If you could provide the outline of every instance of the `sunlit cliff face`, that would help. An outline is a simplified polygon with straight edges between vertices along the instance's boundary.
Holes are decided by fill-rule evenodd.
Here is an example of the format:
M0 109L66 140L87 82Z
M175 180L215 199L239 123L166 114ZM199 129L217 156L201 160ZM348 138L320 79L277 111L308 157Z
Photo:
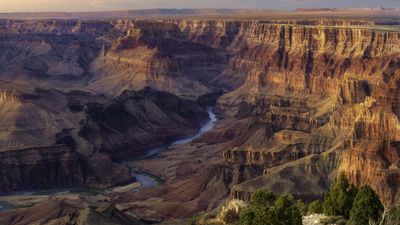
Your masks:
M228 112L235 108L235 117L242 119L251 116L260 128L254 131L247 131L248 140L231 144L235 147L225 150L224 157L229 164L260 165L265 168L265 175L234 187L234 194L241 199L243 192L263 187L278 191L282 190L295 193L304 187L310 187L315 181L304 179L304 174L316 174L328 178L331 172L339 168L347 173L352 182L356 184L369 183L375 187L385 202L390 204L398 201L398 191L397 187L399 159L398 141L400 141L398 83L399 76L400 36L397 31L383 31L377 26L371 29L357 28L349 28L355 21L335 21L344 28L334 28L332 23L323 20L316 26L294 26L249 22L237 23L233 22L179 21L177 23L193 41L233 51L228 64L229 71L238 74L246 74L244 83L238 88L219 99L219 104ZM286 178L292 181L286 183ZM241 102L238 98L246 99ZM319 188L312 188L313 192Z

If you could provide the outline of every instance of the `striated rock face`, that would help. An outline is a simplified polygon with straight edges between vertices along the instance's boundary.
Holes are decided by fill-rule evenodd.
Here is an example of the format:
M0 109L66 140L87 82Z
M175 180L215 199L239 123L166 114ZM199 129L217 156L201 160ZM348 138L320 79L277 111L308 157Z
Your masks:
M375 189L380 194L383 201L388 204L398 204L399 200L399 183L400 179L399 172L399 150L400 150L398 142L385 143L384 141L372 141L368 143L358 144L348 152L343 155L343 160L340 169L345 172L353 183L357 185L361 185L366 183L372 185Z
M4 192L17 190L74 187L79 187L83 186L101 188L132 181L127 168L113 163L108 156L98 157L92 153L92 146L83 139L76 136L81 114L70 109L78 96L81 103L95 99L102 102L102 98L91 95L87 93L71 92L67 94L53 90L49 91L41 89L36 89L31 92L20 92L15 90L1 92L1 105L0 109L2 113L0 133L1 137L0 146L0 169L1 173L0 191ZM100 163L107 168L108 176L102 176L107 173L99 174L101 170L91 168Z
M2 34L0 31L0 60L1 64L0 69L3 80L15 83L30 84L37 86L65 87L66 85L77 84L81 84L88 76L87 69L89 65L97 56L101 48L101 43L90 36L73 36L41 33L43 34Z
M33 35L57 35L60 36L71 35L98 36L107 33L113 28L112 22L108 21L100 21L78 20L0 20L0 28L7 30L8 33L17 34L24 35L22 34Z
M105 224L110 225L143 225L144 223L135 218L120 211L113 206L106 203L95 204L89 199L85 199L77 197L63 198L56 197L49 201L40 203L32 207L0 213L0 223L4 224L15 225L35 224L64 225L74 224L79 225Z
M196 102L181 99L171 94L146 89L138 92L126 91L116 99L108 99L103 96L95 95L87 92L73 91L65 93L54 90L35 89L32 93L20 93L16 91L4 91L0 93L2 114L0 134L2 138L0 142L1 150L0 168L1 174L0 190L4 192L15 190L72 187L85 187L104 188L129 182L134 180L125 166L115 163L116 160L126 160L126 157L139 157L151 148L167 143L177 138L195 132L208 116L204 108Z
M21 95L18 93L14 91L5 90L1 90L0 93L0 102L18 102L22 100L23 99Z
M247 44L255 47L250 47L248 53L241 53L244 58L255 57L253 66L244 85L220 100L221 104L234 105L235 96L244 96L255 109L249 110L259 123L265 124L266 130L263 136L265 140L260 143L248 143L236 149L227 150L223 155L228 163L262 164L268 168L282 165L280 170L285 171L296 163L302 163L296 166L307 167L315 165L304 164L299 159L311 154L317 154L324 158L326 154L334 154L337 167L323 166L334 170L338 167L349 175L350 180L357 185L367 183L373 186L387 204L396 204L398 197L396 180L399 173L396 156L399 152L395 144L399 139L399 116L397 108L398 102L397 98L399 73L398 59L399 55L399 34L352 29L312 28L265 25L249 26L253 32L246 32ZM292 183L295 176L306 175L329 178L328 174L316 170L309 175L309 171L296 171L282 180L290 179ZM258 180L247 184L260 186L262 184L275 190L282 190L278 184L285 181L274 178L275 182ZM298 180L292 192L300 191L302 182ZM265 176L271 178L275 176L274 167L270 173L268 169ZM380 157L394 159L382 164ZM303 96L296 102L292 95ZM238 106L236 115L240 115L242 107ZM271 99L270 95L275 95L278 100ZM369 152L374 152L382 157L374 156ZM244 184L238 189L247 189ZM291 132L282 133L283 129Z
M313 27L295 26L254 22L221 22L198 21L191 23L181 22L180 26L186 31L191 39L213 46L227 46L238 53L231 57L229 68L234 72L244 72L248 74L247 83L257 90L266 87L271 87L297 91L304 91L317 94L332 94L343 77L360 77L375 74L382 79L384 71L392 71L396 61L392 56L398 54L399 34L390 32L377 32L365 29L350 29L326 27Z
M132 91L126 91L120 96L111 101L108 105L90 104L85 107L85 117L81 122L81 128L78 134L94 146L94 150L109 153L115 160L123 160L129 157L136 157L141 155L153 147L159 146L172 141L176 138L184 136L189 133L194 133L208 116L206 112L200 105L193 101L180 99L174 95L161 92L154 91L150 89L145 89L138 92Z
M111 161L110 157L104 154L95 154L87 158L84 157L77 152L73 150L68 146L59 144L50 146L6 151L0 153L0 178L1 176L0 189L0 193L6 193L10 191L47 189L87 187L96 188L103 188L135 181L130 175L128 169Z
M231 135L228 139L221 137L220 141L229 141L230 147L224 151L223 156L227 164L252 165L262 165L265 170L263 176L234 187L233 193L245 192L263 187L279 192L284 192L313 194L300 187L311 187L315 194L322 193L338 169L347 172L351 181L358 185L365 183L371 184L387 204L396 204L398 186L397 181L399 172L397 163L399 134L398 81L400 74L399 60L400 54L400 34L396 32L385 32L373 27L365 29L334 27L352 25L341 21L318 22L321 26L304 26L255 22L208 21L202 20L177 20L172 22L178 25L190 41L226 50L231 54L226 70L234 76L244 77L244 84L219 99L219 106L221 111L235 118L227 127L225 135ZM251 129L241 126L242 121L252 124ZM321 178L319 179L301 179L306 176ZM236 130L235 126L243 127L242 131Z
M121 21L115 25L119 29L126 30L126 36L118 38L111 46L110 49L92 63L90 72L97 75L91 81L90 87L101 92L119 94L125 89L139 90L145 87L149 87L156 90L169 92L179 96L191 96L198 97L211 91L204 84L222 72L227 57L224 52L219 52L215 49L208 46L191 42L186 39L178 27L174 24L159 22L137 22Z
M6 191L18 189L32 189L52 187L57 188L68 186L74 187L82 185L84 182L84 177L82 167L79 156L76 152L72 152L67 146L61 145L57 145L48 147L24 149L17 151L6 151L0 153L1 157L0 175L1 179L0 186L0 191ZM46 174L46 176L40 175L42 174Z

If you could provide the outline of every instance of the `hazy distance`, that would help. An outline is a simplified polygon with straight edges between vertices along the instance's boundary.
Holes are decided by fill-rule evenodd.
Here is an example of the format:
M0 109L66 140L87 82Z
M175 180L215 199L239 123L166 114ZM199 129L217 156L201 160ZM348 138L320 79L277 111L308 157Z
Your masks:
M337 0L333 1L325 0L204 0L200 1L196 0L0 0L0 12L42 12L53 11L64 12L87 11L105 11L118 10L137 9L160 8L235 8L258 9L268 9L291 10L298 8L303 8L350 7L365 8L376 7L395 8L400 7L400 2L397 0L346 0Z

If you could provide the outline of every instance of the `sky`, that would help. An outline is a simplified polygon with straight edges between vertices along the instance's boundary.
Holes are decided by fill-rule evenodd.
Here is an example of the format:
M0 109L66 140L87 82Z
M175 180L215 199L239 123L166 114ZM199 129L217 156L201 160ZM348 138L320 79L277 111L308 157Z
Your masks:
M291 10L297 8L348 7L384 7L388 8L395 7L400 7L400 0L0 0L0 12L15 12L60 11L64 12L83 11L100 11L117 10L136 9L159 8L231 8L262 9L272 9Z

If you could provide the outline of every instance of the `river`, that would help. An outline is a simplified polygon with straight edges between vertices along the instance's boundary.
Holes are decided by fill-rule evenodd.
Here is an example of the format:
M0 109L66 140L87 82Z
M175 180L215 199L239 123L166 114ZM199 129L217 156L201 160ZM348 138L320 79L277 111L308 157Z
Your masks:
M176 140L169 144L154 148L149 150L147 154L139 159L140 160L148 159L154 157L160 153L160 152L165 151L172 147L189 143L196 139L200 137L205 133L213 129L214 126L217 119L216 115L213 112L211 106L207 111L209 115L208 121L199 129L197 133L187 137ZM25 191L10 193L2 197L11 196L23 196L46 195L60 195L72 193L76 193L99 194L101 191L96 190L81 188L72 188L68 189L56 189L33 191ZM158 186L159 184L156 177L150 175L145 173L135 171L131 171L132 177L133 175L140 184L140 186L129 190L134 192L138 191L143 188L150 188ZM0 197L0 211L7 211L18 207L6 201L2 201L1 195ZM135 160L134 161L124 162L123 164L128 166L132 169L132 164L134 164ZM111 191L114 189L110 189L105 192ZM126 186L129 188L129 185Z
M12 210L12 209L16 209L17 207L14 205L10 203L6 202L0 202L0 212Z
M173 142L169 144L154 148L148 151L148 153L144 156L139 159L141 160L148 159L153 157L159 154L160 152L165 151L172 147L189 143L196 139L200 137L204 134L212 130L217 120L216 116L213 112L213 108L209 107L207 111L209 116L209 118L207 122L199 129L197 133L187 137L180 139L176 140ZM131 175L135 176L136 180L142 185L139 187L134 189L133 191L137 191L142 188L149 188L154 187L158 185L158 183L155 178L148 175L149 174L141 173L135 173L135 172ZM127 162L128 165L132 163L133 162Z
M209 118L207 122L200 128L196 134L180 139L174 141L174 142L161 146L149 150L147 154L140 158L141 160L150 158L158 154L163 151L168 150L170 147L189 143L196 139L200 137L205 133L213 129L214 125L217 120L217 119L216 115L212 112L213 108L209 107L207 111L209 115Z

